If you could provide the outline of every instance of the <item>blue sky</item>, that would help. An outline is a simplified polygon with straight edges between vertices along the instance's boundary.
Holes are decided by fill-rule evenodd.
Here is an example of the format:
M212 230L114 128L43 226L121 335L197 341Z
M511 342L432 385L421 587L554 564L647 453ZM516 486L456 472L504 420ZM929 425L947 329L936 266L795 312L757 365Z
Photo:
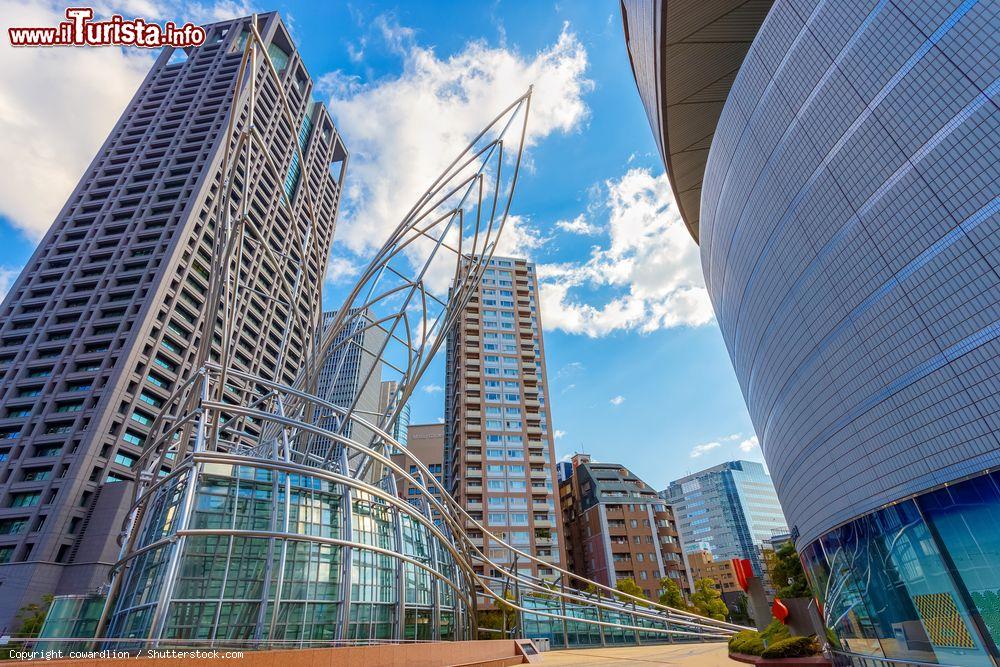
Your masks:
M326 289L326 305L336 307L335 297L420 190L430 182L441 156L451 157L470 135L531 83L536 84L528 162L516 195L510 249L539 263L551 401L558 456L581 451L629 466L656 488L683 474L732 458L761 459L742 398L704 292L695 246L682 228L628 64L617 2L364 2L246 4L130 1L109 4L124 15L206 21L257 10L278 9L287 21L323 99L328 102L351 154L347 189ZM28 257L149 66L151 54L108 49L14 50L0 46L0 107L15 111L0 117L0 154L9 177L0 189L0 292ZM443 358L426 378L412 401L414 421L433 422L443 415ZM0 14L7 25L53 25L64 6L0 0Z

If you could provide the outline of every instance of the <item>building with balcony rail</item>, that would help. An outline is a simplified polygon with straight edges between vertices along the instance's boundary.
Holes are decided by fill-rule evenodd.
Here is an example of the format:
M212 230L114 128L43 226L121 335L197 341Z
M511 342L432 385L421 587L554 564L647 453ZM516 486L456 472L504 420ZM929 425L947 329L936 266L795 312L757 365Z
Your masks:
M504 563L536 576L553 577L554 568L565 563L561 524L556 504L558 483L555 475L554 448L537 280L534 264L518 258L493 257L448 341L446 362L445 447L445 477L448 491L477 520L496 534L548 564ZM487 538L482 547L496 550L498 556L505 552L500 545L490 545ZM473 539L483 539L478 527L469 527Z
M569 478L560 483L560 500L567 550L568 568L585 578L613 587L626 578L633 580L648 599L658 600L663 577L673 579L686 598L691 591L672 510L650 486L621 464L592 462L588 454L576 454L572 457Z

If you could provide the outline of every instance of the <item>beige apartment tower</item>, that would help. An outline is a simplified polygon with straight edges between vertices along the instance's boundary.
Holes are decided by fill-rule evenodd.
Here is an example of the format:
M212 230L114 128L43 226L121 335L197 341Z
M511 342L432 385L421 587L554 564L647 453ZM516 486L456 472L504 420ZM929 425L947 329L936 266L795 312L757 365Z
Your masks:
M447 344L445 427L445 480L448 490L486 529L519 549L561 568L565 563L563 536L556 505L557 489L553 437L537 281L534 264L523 259L494 257L483 275L479 289L462 314ZM492 546L479 529L470 524L467 532L474 541L483 543L484 552L500 566L544 578L552 577L552 568L512 562L508 550Z

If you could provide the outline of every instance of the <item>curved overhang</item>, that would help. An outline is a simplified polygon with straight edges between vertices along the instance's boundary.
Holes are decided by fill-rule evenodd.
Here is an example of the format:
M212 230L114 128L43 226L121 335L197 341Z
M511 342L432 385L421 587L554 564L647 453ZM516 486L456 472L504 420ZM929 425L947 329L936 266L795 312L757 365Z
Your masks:
M633 73L671 183L681 215L693 238L698 242L702 182L712 138L729 91L751 44L775 0L620 0L626 44Z

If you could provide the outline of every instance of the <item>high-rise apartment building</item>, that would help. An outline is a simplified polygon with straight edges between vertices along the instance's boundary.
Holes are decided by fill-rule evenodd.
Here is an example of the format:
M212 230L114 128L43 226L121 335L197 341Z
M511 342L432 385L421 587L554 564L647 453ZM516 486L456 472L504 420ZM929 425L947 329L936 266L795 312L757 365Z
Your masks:
M324 361L317 378L317 395L340 407L349 408L355 400L359 416L374 423L378 422L378 417L381 413L382 377L382 363L377 355L385 338L385 332L377 326L373 326L370 313L352 312L352 319L334 341L331 352ZM374 431L349 422L344 427L344 435L360 442L368 442L374 437ZM319 417L318 424L333 431L337 428L338 416L331 410L329 414ZM324 330L334 322L337 315L336 311L323 312L322 326ZM364 429L365 433L355 432Z
M446 482L452 495L489 530L520 549L561 567L564 562L561 521L557 518L554 451L537 280L534 265L523 259L494 257L485 271L480 288L467 305L448 341L446 366L445 453ZM512 567L507 550L484 543L483 548L504 567ZM533 574L551 575L550 568L519 563L517 567ZM469 528L474 541L484 537Z
M203 325L221 190L231 184L251 220L244 250L254 261L245 261L239 279L255 289L232 319L235 366L265 377L290 383L299 369L319 318L320 286L334 230L347 152L324 105L311 100L312 84L287 30L275 13L258 15L258 26L279 77L256 68L258 104L251 109L246 94L232 100L250 18L210 25L204 46L185 50L164 49L0 307L0 627L12 631L16 610L48 593L77 593L99 587L118 554L117 537L147 433L157 411L192 364ZM258 159L248 181L225 182L223 159L230 116L238 127L253 122L269 159ZM281 289L298 274L303 296L292 313ZM308 218L324 221L306 244ZM278 98L285 94L295 125L290 126Z
M419 472L414 463L414 459L424 464L433 475L433 479L423 479L426 492L440 502L442 498L444 479L443 462L445 431L444 424L416 424L408 426L408 455L400 451L392 455L393 461L416 478ZM401 478L397 480L397 493L411 503L421 502L425 494L406 479ZM438 509L430 508L430 512L436 523L440 523L441 519Z
M998 610L1000 535L1000 225L1000 69L1000 4L986 0L887 2L845 0L771 0L738 4L685 1L624 0L626 34L637 82L662 147L683 217L700 247L705 284L798 549L837 649L873 656L876 661L972 666L1000 664L1000 624Z
M397 419L392 425L390 433L395 440L405 448L408 444L411 410L409 402L402 406ZM398 399L399 383L394 380L382 381L380 388L379 406L380 414L388 414L390 408L394 406ZM443 453L436 456L440 459ZM396 453L395 449L392 453Z
M560 501L566 544L568 570L613 588L622 579L632 579L650 600L658 600L661 578L670 577L686 595L691 593L675 522L671 509L652 488L620 463L593 463L588 455L578 454L573 457L568 478L560 484Z
M688 553L700 550L710 551L716 559L725 560L736 558L749 559L759 577L765 573L760 548L773 534L787 531L787 526L770 477L761 463L746 461L731 461L701 471L672 482L660 495L673 505L684 552Z

